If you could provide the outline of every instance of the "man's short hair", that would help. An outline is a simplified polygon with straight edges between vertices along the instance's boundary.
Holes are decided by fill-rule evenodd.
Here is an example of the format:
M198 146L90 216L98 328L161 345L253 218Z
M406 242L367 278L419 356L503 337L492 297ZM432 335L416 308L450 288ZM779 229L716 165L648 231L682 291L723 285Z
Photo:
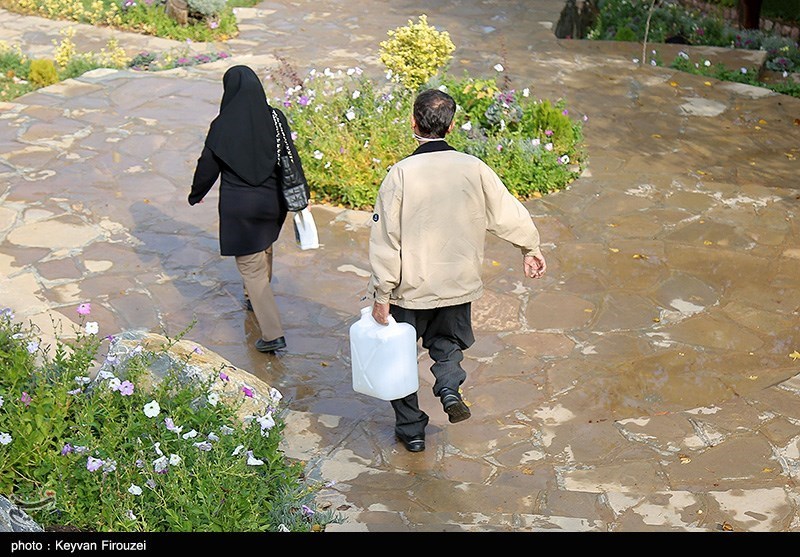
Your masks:
M414 102L413 113L419 132L423 137L434 138L444 138L447 133L455 115L456 104L453 98L446 93L437 89L428 89L418 94Z

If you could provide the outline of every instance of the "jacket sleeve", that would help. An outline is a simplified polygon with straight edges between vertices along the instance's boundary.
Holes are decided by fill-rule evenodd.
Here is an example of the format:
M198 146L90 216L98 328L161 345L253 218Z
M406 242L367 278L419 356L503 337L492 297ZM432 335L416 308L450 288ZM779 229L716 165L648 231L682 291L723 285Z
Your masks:
M306 180L306 195L310 200L310 187L304 173L301 157L297 151L292 136L292 131L287 119L283 112L277 109L273 108L276 112L284 130L288 144L294 160L295 164L299 171L301 176Z
M200 202L210 190L219 176L221 169L218 161L210 149L204 146L203 150L197 162L190 193L188 197L188 201L191 206Z
M481 162L481 175L486 202L487 230L502 239L507 241L521 250L523 255L543 256L540 249L540 235L529 212L519 200L510 193L497 174L487 165Z
M389 303L391 292L400 284L401 274L401 247L402 241L400 224L403 189L402 174L395 165L388 173L379 190L374 209L370 233L369 252L369 258L371 269L371 275L368 288L368 293L377 303Z

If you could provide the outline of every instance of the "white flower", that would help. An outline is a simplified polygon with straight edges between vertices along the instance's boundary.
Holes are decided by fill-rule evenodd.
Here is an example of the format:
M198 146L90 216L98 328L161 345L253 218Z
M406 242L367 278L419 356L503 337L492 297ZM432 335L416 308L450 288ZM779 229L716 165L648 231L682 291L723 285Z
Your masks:
M500 72L504 71L504 68L502 64L498 63L492 68L498 72Z
M330 161L326 161L324 168L329 169L332 165Z
M0 432L0 444L4 445L8 445L12 442L12 438L10 434L6 432L2 432L1 434Z
M529 88L524 88L522 92L523 97L529 97L530 93L530 92Z
M265 414L267 415L256 418L256 421L260 424L262 436L267 436L270 429L275 426L275 422L273 418L271 413Z
M234 429L226 425L224 425L220 427L220 432L224 435L229 435L233 433Z
M324 154L320 151L319 150L315 150L313 154L313 157L318 160L321 160L324 156Z
M703 62L704 66L708 67L711 66L711 62L708 60L706 60Z
M345 73L349 76L351 76L357 71L353 68L348 68L347 72Z
M110 390L115 391L119 390L121 383L120 379L116 377L112 377L108 382L108 386Z
M262 465L265 463L263 461L254 457L253 452L254 451L250 450L248 451L247 452L247 465L253 466L257 466Z
M680 51L678 54L678 56L684 59L689 59L689 55L685 52L684 51Z
M219 441L220 438L214 432L210 432L207 437L208 441L214 442Z
M155 452L160 456L163 456L164 453L163 452L160 448L160 442L156 442L154 445Z
M3 405L4 403L4 399L1 395L0 397L0 409Z
M95 379L96 381L100 381L114 377L114 373L111 372L106 370L102 370L97 373L97 375Z
M538 138L533 138L531 141L533 146L536 147L538 147L541 143L540 139Z
M639 59L638 58L634 58L632 59L633 63L637 64L639 63Z
M115 471L117 467L117 465L116 461L112 459L109 459L103 462L103 471L109 473Z
M87 322L85 326L85 332L88 334L97 334L99 330L99 326L97 322Z
M443 84L439 86L438 89L439 90L443 92L446 92L447 90L447 86Z
M216 407L220 399L219 394L215 392L213 392L208 395L207 399L209 404L215 407Z
M553 149L553 145L552 143L548 143L545 145L545 149L548 151L552 151Z
M125 514L126 514L126 517L133 521L137 520L137 516L134 514L132 510L127 510Z
M657 66L657 62L655 60L651 60L650 64L652 65L650 66Z
M741 66L740 71L743 74L747 74L748 72L747 68Z
M465 131L470 131L472 128L472 126L471 122L468 121L461 126L461 129Z
M142 494L142 488L134 484L131 484L127 491L131 494L135 496L138 496Z
M240 455L241 450L244 449L244 445L238 445L234 450L231 455L232 456L237 456L239 453Z
M153 461L154 471L157 473L165 473L168 469L168 459L164 456L162 456L157 459Z
M90 383L91 381L92 380L88 377L84 376L79 376L75 377L75 382L81 385L85 385Z
M199 450L204 451L208 451L212 450L212 444L206 441L201 441L203 442L198 442L194 443L194 446L198 448Z
M285 524L281 523L278 527L278 531L281 532L290 532L290 530Z
M568 164L570 160L568 156L569 155L564 155L558 159L563 164Z
M391 80L393 76L393 74L392 70L388 70L385 75L385 77L387 80Z
M29 341L27 345L27 351L31 354L35 353L38 349L40 344L36 341Z
M182 435L183 439L187 439L196 437L199 433L195 430L193 429L188 432Z
M150 418L156 417L160 412L160 406L157 401L153 400L145 405L143 410L145 415Z
M351 107L345 114L348 120L352 121L355 117L356 116L355 113Z
M788 71L784 70L782 73L782 77L784 78L788 77Z
M175 466L179 465L181 463L182 459L179 455L172 453L169 458L169 464Z
M359 90L357 90L352 93L352 98L355 99L359 98L361 94Z

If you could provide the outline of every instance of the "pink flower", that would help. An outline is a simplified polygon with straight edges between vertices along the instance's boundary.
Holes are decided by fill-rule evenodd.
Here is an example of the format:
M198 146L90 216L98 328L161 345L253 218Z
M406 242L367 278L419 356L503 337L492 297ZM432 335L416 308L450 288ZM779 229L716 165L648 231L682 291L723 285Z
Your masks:
M89 315L91 312L91 307L90 303L86 302L88 303L81 303L78 307L76 312L80 315Z
M134 384L127 380L120 384L119 389L118 387L119 393L123 396L129 396L133 394L134 390Z
M20 398L20 401L25 404L26 407L29 406L32 400L31 396L26 392L22 392L22 394Z
M545 130L545 135L549 137L553 135L554 132L553 131L548 129L549 130Z
M567 109L564 109L562 112L563 115L567 116L569 113Z

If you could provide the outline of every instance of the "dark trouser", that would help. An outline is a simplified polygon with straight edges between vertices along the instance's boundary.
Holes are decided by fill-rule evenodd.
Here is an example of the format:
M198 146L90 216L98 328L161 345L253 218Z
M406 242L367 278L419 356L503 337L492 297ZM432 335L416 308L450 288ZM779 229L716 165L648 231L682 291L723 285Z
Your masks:
M466 373L460 364L463 359L463 351L471 346L474 342L471 320L471 303L430 309L414 310L390 305L390 312L396 321L412 324L416 331L417 339L422 339L422 347L427 349L431 358L434 362L430 369L436 380L432 389L435 396L439 397L442 389L447 388L457 391L466 378ZM406 438L423 437L429 419L428 415L419 408L417 392L391 402L396 418L395 432Z

